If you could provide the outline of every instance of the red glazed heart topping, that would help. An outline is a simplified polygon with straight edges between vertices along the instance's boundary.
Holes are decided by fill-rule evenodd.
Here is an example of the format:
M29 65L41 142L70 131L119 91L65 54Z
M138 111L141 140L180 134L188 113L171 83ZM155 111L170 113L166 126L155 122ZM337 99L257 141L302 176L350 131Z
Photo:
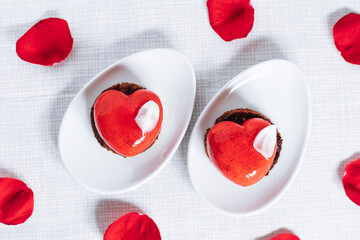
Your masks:
M284 234L280 234L272 238L271 240L300 240L300 238L293 234L289 233L282 233Z
M11 225L15 225L20 224L24 222L32 215L34 204L34 198L32 190L23 182L19 180L11 178L0 178L0 222L4 224Z
M349 198L352 201L356 204L360 206L360 159L358 159L348 164L345 168L345 173L342 180L343 186L346 194Z
M208 0L207 4L209 15L210 25L214 30L223 40L227 41L231 41L235 39L248 37L247 36L252 29L254 21L254 9L251 5L249 0Z
M69 27L66 21L62 19L56 18L50 18L41 20L32 27L17 41L16 46L16 51L19 57L23 60L31 63L43 65L50 66L62 61L68 56L72 49L73 43L73 39L71 35Z
M121 217L109 226L104 235L104 240L161 240L161 236L158 228L155 222L149 217L147 215L134 212L131 212Z
M163 116L162 104L158 96L152 92L144 89L141 89L128 96L120 91L114 90L109 90L102 93L96 100L94 104L94 120L96 128L101 137L110 148L121 155L130 157L141 153L151 146L160 132Z
M334 26L333 31L334 41L337 48L341 53L342 57L348 62L354 64L360 64L360 15L355 13L351 13L341 18Z
M276 152L276 128L267 121L259 118L253 118L246 121L241 125L230 121L223 121L213 126L207 135L206 143L207 151L211 160L223 174L226 177L235 183L244 186L249 186L259 181L267 174L273 163Z

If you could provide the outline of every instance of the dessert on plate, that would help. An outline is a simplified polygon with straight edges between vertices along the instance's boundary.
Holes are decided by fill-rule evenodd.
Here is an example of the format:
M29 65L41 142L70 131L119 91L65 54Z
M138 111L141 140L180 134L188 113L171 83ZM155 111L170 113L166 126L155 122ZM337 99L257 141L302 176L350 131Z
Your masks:
M250 109L235 109L226 112L216 119L215 124L212 128L208 129L205 135L205 147L207 155L210 159L226 178L239 185L244 186L249 186L254 184L261 180L274 166L277 162L282 148L282 138L276 127L269 118L258 112Z
M114 85L104 90L96 99L91 109L90 116L92 128L95 136L100 145L108 150L125 157L135 156L147 150L155 142L159 135L163 118L163 108L159 97L154 93L136 84L127 82Z

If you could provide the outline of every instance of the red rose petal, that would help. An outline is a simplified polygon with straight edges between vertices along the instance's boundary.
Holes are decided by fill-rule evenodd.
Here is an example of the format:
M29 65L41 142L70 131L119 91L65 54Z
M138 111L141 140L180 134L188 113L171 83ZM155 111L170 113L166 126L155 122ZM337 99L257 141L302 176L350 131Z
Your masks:
M210 24L214 30L223 40L227 41L231 41L235 39L241 38L245 38L249 33L252 29L254 21L254 9L250 3L250 0L208 0L207 4L209 15Z
M150 218L147 215L135 212L131 212L121 217L109 226L104 235L104 240L161 240L161 236L158 228L154 221Z
M333 31L334 41L337 48L341 53L342 57L348 62L354 64L360 64L360 14L351 13L341 18L334 26Z
M271 240L300 240L300 238L293 234L289 233L282 233L284 234L280 234L272 238Z
M352 201L356 204L360 206L360 159L358 159L348 164L345 168L345 173L342 179L343 186L346 194L349 198Z
M24 222L32 215L34 204L34 198L32 190L23 182L19 180L11 178L0 178L0 222L9 225L15 225L20 224Z
M23 60L32 63L48 66L54 65L54 64L62 61L68 56L72 49L73 41L68 24L65 20L57 18L49 18L47 19L41 20L32 27L17 41L16 46L16 51L19 57Z

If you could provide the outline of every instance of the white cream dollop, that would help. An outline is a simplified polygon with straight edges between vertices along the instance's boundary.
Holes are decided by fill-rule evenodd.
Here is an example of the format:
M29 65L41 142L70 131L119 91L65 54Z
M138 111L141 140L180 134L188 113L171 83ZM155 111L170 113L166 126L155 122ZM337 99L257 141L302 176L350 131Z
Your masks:
M276 126L274 125L270 125L261 130L256 137L253 144L254 148L267 159L268 159L273 155L276 144L277 139L277 135Z
M158 104L151 100L147 102L140 108L140 109L135 119L135 121L140 129L142 130L143 134L146 133L151 132L155 127L159 119L160 111Z

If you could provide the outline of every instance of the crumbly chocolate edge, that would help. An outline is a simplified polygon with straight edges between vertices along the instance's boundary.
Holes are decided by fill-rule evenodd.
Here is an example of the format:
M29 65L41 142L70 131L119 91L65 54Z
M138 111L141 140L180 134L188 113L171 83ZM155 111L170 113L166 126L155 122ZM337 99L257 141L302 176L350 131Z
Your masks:
M254 118L261 118L267 121L271 124L273 124L271 120L267 117L259 112L256 111L248 108L240 108L238 109L234 109L226 112L216 119L215 124L225 121L231 121L237 123L241 125L242 124L247 120ZM280 153L282 149L282 144L283 140L281 135L279 131L277 129L277 148L273 163L269 171L266 175L268 175L270 171L277 163L280 156ZM204 143L205 147L205 151L208 157L209 157L206 146L206 142L207 136L211 128L208 128L205 134Z
M102 91L99 95L95 100L91 108L90 112L90 116L91 124L94 135L98 142L101 146L109 151L110 151L125 158L127 157L125 156L120 154L115 151L107 145L100 135L96 128L94 117L94 105L98 97L103 93L110 90L115 90L120 91L126 95L130 95L136 91L143 89L147 89L137 84L124 82L125 83L119 83L112 86ZM153 142L145 151L151 147L156 141L157 140L160 133L160 130L159 133Z

